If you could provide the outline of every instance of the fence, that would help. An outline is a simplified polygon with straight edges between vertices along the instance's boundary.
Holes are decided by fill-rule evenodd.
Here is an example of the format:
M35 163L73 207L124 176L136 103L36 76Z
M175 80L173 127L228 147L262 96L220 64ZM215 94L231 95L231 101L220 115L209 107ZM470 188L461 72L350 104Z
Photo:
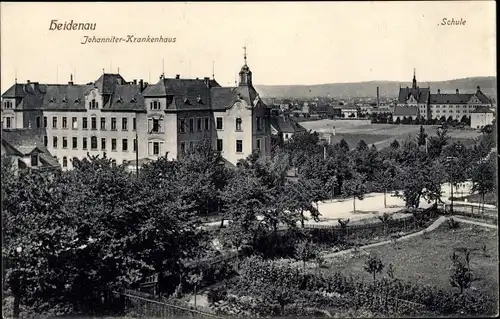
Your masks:
M220 318L224 318L211 313L205 312L198 310L171 304L165 302L152 299L151 295L129 290L122 292L115 292L116 296L122 299L124 307L136 317L143 318Z
M457 204L453 204L453 214L458 215L462 215L468 217L483 219L485 220L498 221L498 210L494 208L484 207L484 208L477 206L471 205ZM446 205L446 207L441 206L442 209L446 208L446 213L450 214L450 205Z

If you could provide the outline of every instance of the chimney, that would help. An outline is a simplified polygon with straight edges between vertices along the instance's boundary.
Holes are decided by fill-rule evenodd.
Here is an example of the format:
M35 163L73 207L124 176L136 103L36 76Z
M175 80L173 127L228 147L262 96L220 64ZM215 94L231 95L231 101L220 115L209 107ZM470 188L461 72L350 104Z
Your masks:
M176 74L175 79L180 79L180 74Z
M30 82L30 80L27 80L28 85Z
M437 94L441 94L440 89L438 89L437 92Z
M73 74L70 74L70 81L68 83L69 85L73 85Z
M477 92L480 92L480 86L477 86Z
M204 77L204 81L205 85L209 88L210 87L209 84L209 77Z
M140 89L141 94L144 88L144 84L143 79L140 79L139 83Z
M377 99L376 103L377 107L379 107L379 103L380 97L379 92L379 88L377 85Z
M459 89L456 89L456 94L459 94Z
M134 85L137 85L137 79L134 79L133 82Z

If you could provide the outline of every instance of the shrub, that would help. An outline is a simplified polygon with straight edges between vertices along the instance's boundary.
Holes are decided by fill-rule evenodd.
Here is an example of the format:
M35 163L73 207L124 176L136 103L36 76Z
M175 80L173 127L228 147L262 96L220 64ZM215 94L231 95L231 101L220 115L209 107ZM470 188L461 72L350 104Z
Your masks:
M209 303L214 303L223 300L227 297L227 290L223 287L221 286L210 289L209 292L207 294L207 299Z
M459 222L452 218L449 218L447 221L447 223L449 227L449 229L458 229L460 226Z

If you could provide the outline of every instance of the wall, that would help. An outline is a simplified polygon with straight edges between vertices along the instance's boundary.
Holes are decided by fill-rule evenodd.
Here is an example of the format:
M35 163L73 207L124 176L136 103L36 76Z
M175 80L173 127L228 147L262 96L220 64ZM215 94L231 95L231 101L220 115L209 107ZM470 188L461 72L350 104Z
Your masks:
M483 127L492 123L494 119L493 113L472 113L471 116L471 127L475 129Z
M253 110L244 100L240 100L232 105L231 107L224 112L213 112L214 120L214 128L215 126L217 117L223 117L223 130L216 130L216 139L223 139L223 147L222 156L230 162L236 164L238 160L243 159L250 155L253 149ZM242 140L243 144L242 153L236 153L236 140ZM242 131L236 131L236 120L239 116L242 120Z

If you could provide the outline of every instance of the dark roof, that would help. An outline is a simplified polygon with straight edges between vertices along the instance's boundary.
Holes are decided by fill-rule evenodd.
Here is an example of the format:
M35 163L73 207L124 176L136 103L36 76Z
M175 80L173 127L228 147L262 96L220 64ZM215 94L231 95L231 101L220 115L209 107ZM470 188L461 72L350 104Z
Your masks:
M120 74L111 74L103 73L99 78L94 84L99 90L100 93L105 94L112 94L117 86L127 84L127 83Z
M406 103L410 96L412 96L416 99L418 103L427 103L429 99L430 92L430 88L420 88L418 87L414 88L410 88L406 87L408 88L400 88L398 100L399 103Z
M85 97L93 88L105 95L103 110L121 110L140 111L145 110L144 98L151 97L167 97L167 110L224 110L232 105L238 100L243 100L253 106L258 96L253 86L222 87L213 79L205 79L193 79L161 78L158 83L148 86L140 93L140 84L125 81L119 74L103 74L96 82L82 85L74 84L41 84L34 82L23 84L14 84L2 97L19 96L23 97L22 109L38 109L50 110L55 109L68 110L85 109Z
M244 100L247 104L252 106L254 102L258 95L254 88L250 86L240 86L236 87L220 87L212 88L211 90L212 110L224 110L227 108L232 106L236 101L240 100Z
M489 107L485 106L480 106L478 107L473 111L470 113L494 113Z
M414 106L397 106L394 108L393 115L396 116L414 116L418 115L418 108Z
M46 132L42 129L2 129L2 142L5 142L18 152L24 155L28 155L36 149L40 150L40 159L42 163L47 166L59 166L58 162L56 161L44 145L43 142L43 137Z
M162 78L157 84L148 86L144 91L142 95L145 97L171 97L168 104L168 109L174 110L191 109L210 109L211 101L211 88L218 88L221 86L214 80L208 80L208 87L204 79L188 79L166 78Z
M24 90L24 86L25 85L16 83L7 90L2 96L2 98L8 98L23 97L25 93Z
M271 119L271 124L278 132L283 133L295 133L307 130L302 126L293 120L287 117L277 116L272 116Z
M111 95L111 99L108 102L103 108L104 109L130 110L144 110L144 98L140 91L140 87L138 85L131 84L127 85L116 86L114 93Z
M444 94L440 93L436 94L431 94L430 102L434 104L467 104L474 96L478 98L483 104L491 104L491 100L481 91L479 87L475 93L471 93L463 94L465 93Z

